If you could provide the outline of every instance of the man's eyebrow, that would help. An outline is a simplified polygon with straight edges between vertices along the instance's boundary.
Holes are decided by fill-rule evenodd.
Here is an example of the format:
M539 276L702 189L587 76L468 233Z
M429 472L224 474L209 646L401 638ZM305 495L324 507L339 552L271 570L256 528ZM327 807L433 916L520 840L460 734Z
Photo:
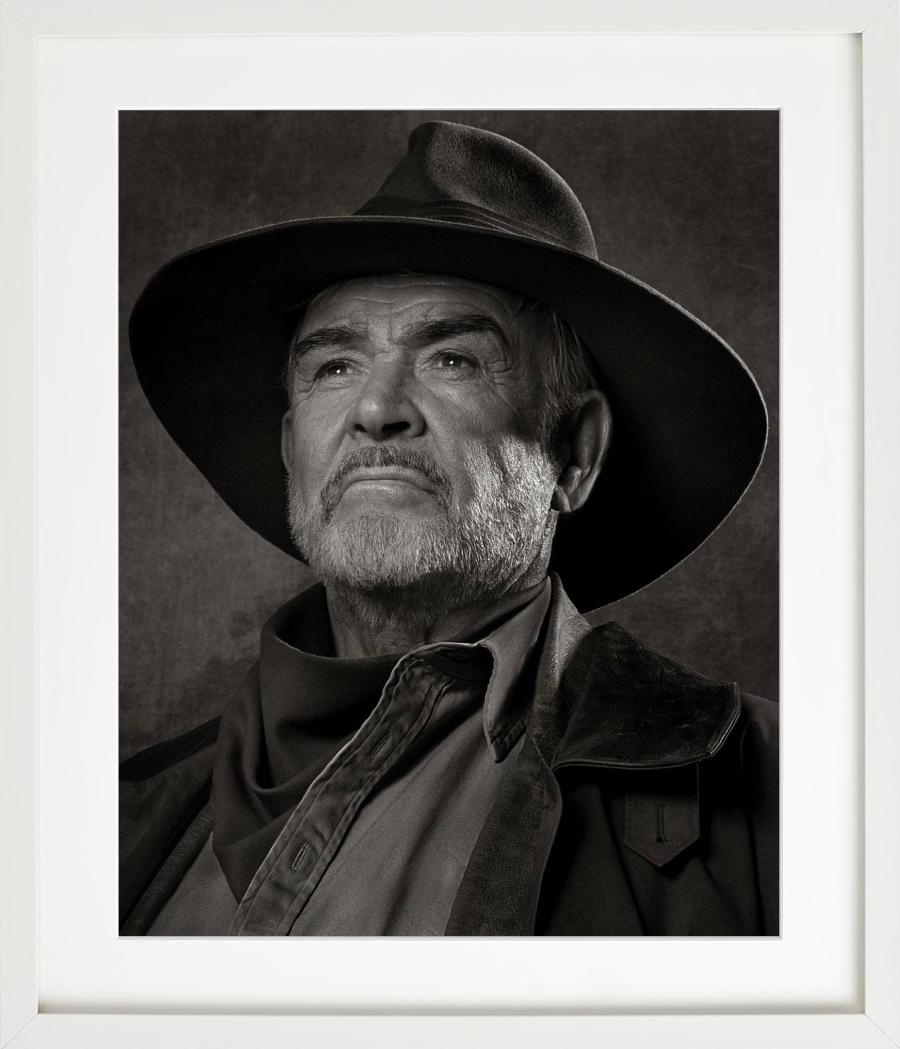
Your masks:
M470 334L488 333L494 335L506 349L510 349L510 341L507 333L500 324L487 314L474 312L466 314L427 321L417 326L405 335L404 342L420 345Z
M500 324L487 314L473 312L423 322L404 334L403 342L412 346L421 345L470 334L488 333L494 336L506 349L510 349L509 337ZM291 358L295 363L306 354L316 349L327 347L346 346L365 339L365 331L349 326L337 325L320 328L294 339L290 348Z
M364 338L364 333L357 329L349 326L336 325L317 329L301 337L295 337L290 348L291 357L295 363L304 355L318 348L330 346L345 346Z

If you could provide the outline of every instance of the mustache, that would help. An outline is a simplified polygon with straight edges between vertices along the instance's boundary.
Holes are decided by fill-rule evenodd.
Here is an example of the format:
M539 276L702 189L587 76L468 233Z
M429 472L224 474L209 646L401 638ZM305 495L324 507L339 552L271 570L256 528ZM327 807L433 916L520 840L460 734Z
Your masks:
M358 448L348 454L335 468L329 476L320 494L320 499L327 522L339 502L343 483L350 474L361 469L398 467L418 471L434 489L442 506L449 506L452 490L452 483L449 477L438 465L432 456L420 449L407 448L401 445L373 445Z

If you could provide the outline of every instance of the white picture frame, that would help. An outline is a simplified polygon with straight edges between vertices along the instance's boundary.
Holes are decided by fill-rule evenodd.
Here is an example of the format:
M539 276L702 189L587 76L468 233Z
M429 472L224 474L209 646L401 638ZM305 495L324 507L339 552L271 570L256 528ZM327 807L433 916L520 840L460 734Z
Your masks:
M205 3L15 0L0 4L0 118L4 146L0 163L0 314L4 339L0 356L0 457L4 510L0 524L0 656L5 686L0 715L0 775L3 787L0 843L0 1047L95 1046L293 1046L302 1040L436 1046L510 1039L520 1045L613 1045L756 1046L888 1047L900 1045L900 898L895 875L900 866L900 824L895 813L900 787L898 687L900 683L900 558L895 527L900 505L900 416L895 407L900 375L900 0L835 0L828 4L792 0L754 5L688 2L663 8L650 0L613 4L519 2L512 17L497 3L458 2L450 15L438 5L344 3L337 11L311 3ZM856 37L861 51L862 140L860 149L864 257L861 268L864 358L864 460L860 467L860 507L863 518L863 620L858 625L864 648L865 807L857 842L865 863L859 998L853 1007L839 1011L801 1009L767 1013L658 1011L526 1013L452 1012L417 1015L415 1005L383 1015L333 1011L326 1015L229 1014L86 1012L75 1002L61 1011L45 1012L40 1003L38 864L52 861L37 848L38 775L41 752L35 701L41 669L37 656L37 325L41 316L35 278L35 245L42 201L35 193L36 66L42 59L44 42L68 37L235 36L272 34L409 33L664 33L668 32L842 34Z

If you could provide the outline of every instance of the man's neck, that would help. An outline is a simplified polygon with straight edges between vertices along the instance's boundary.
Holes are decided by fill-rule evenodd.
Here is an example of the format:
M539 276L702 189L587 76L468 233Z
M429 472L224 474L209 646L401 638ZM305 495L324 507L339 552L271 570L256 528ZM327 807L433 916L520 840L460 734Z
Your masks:
M441 608L437 599L428 603L413 601L409 595L398 594L393 601L380 600L374 603L364 595L339 591L327 587L326 594L335 648L337 657L364 657L406 652L422 645L441 641L471 639L490 628L516 611L530 600L546 577L536 578L530 575L515 582L501 595L472 602L457 607Z

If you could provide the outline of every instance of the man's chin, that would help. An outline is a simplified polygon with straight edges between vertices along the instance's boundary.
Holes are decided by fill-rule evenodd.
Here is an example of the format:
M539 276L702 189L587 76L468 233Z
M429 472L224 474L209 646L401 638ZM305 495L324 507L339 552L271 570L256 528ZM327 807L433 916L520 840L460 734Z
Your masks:
M372 513L347 520L333 519L319 531L314 542L308 545L310 567L326 584L343 588L383 592L429 586L455 572L450 541L445 528L401 514Z

